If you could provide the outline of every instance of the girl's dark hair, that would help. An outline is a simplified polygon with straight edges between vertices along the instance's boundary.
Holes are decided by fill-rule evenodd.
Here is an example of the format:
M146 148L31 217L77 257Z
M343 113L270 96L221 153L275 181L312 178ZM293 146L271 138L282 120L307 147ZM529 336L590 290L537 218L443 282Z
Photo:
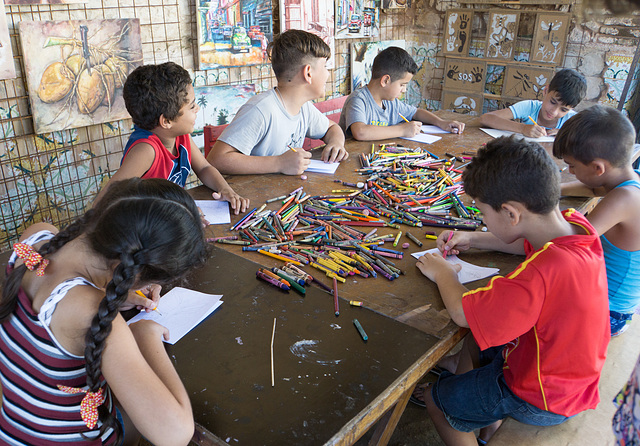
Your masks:
M174 282L184 277L192 268L202 265L206 260L208 254L199 212L193 200L185 190L168 180L133 178L111 184L104 196L94 208L68 226L40 248L39 253L46 257L80 235L84 235L92 249L107 260L115 260L119 262L114 270L112 280L107 284L104 297L86 335L85 357L88 389L93 392L99 391L101 378L101 358L112 323L134 284L156 283L162 285ZM13 270L6 280L0 305L0 323L6 321L14 311L17 301L17 294L27 267L21 265ZM99 417L103 423L100 434L112 427L121 435L119 424L103 405L99 409Z

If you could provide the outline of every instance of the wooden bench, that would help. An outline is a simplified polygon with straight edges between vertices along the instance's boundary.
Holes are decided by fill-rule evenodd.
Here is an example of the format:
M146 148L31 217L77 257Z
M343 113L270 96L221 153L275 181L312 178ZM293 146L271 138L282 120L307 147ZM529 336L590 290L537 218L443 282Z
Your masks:
M342 96L317 103L313 104L318 110L324 114L331 120L337 123L339 119L341 111L347 96ZM227 126L229 125L227 124L222 125L204 125L204 155L207 156L214 144ZM306 151L323 144L323 140L317 140L306 138L303 147Z
M634 320L627 331L623 334L612 339L608 347L607 358L602 373L599 386L601 401L595 410L588 410L577 415L559 426L542 427L526 425L509 418L504 422L488 443L491 446L509 446L520 445L553 446L565 445L572 446L606 446L616 444L612 429L612 419L616 408L612 401L628 380L640 353L640 320Z

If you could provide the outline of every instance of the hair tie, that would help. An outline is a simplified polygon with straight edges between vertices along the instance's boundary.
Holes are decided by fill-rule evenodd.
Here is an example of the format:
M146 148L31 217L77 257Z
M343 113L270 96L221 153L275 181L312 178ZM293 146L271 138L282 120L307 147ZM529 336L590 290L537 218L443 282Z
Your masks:
M104 403L105 399L102 387L96 392L90 392L84 389L66 386L57 384L59 390L69 394L86 393L81 402L80 410L82 419L88 428L93 429L97 423L98 419L98 407Z
M49 264L49 260L44 258L30 245L23 243L17 243L13 245L13 249L19 258L23 260L26 267L32 271L36 270L36 276L43 276L47 265Z

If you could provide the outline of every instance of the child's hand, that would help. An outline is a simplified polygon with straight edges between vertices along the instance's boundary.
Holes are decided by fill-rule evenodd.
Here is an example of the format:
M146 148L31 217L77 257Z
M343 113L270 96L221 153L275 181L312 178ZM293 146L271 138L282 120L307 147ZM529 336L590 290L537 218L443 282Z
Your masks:
M461 268L461 266L457 264L451 264L444 259L442 255L431 253L427 253L420 257L416 265L424 275L432 281L437 283L439 274L450 273L456 274Z
M230 187L226 187L217 192L213 192L212 196L214 200L221 200L228 201L230 205L233 210L235 215L237 215L241 212L245 212L249 205L249 199L244 198L240 196Z
M300 175L306 170L310 163L311 153L301 148L296 148L296 151L288 150L278 157L280 161L280 167L279 172L288 175Z
M532 125L523 124L524 128L522 134L525 136L532 138L537 138L541 137L548 136L546 129L536 124Z
M436 243L438 248L441 252L447 251L447 254L456 255L460 252L470 249L471 243L469 233L461 231L444 231L438 236ZM447 241L452 232L453 232L452 240Z
M453 133L462 134L464 130L465 126L465 124L461 122L453 120L451 121L444 121L442 125L439 125L440 128L451 133Z
M149 312L154 310L157 306L160 298L161 286L156 284L150 284L138 290L132 289L129 291L127 299L120 308L121 311L125 311L134 308L143 311ZM139 293L143 293L142 297Z
M345 145L331 144L326 144L323 150L321 160L328 163L340 162L347 159L349 155L344 146Z
M401 127L403 137L412 137L420 133L422 125L422 122L418 121L412 121L408 122L404 122L398 125Z

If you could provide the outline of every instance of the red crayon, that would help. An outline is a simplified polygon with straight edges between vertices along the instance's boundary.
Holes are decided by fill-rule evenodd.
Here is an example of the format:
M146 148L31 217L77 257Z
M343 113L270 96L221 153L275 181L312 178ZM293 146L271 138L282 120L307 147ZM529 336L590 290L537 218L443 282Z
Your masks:
M339 303L338 296L337 281L336 277L333 277L333 286L334 302L335 316L339 316Z

